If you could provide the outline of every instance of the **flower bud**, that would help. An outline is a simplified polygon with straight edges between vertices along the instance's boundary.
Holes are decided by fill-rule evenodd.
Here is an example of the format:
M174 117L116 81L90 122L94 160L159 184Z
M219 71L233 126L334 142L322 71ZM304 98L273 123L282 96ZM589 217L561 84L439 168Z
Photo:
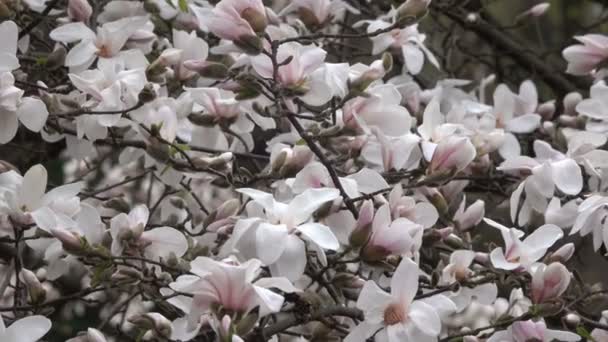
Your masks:
M142 103L147 103L152 101L157 98L156 97L157 95L155 90L153 84L149 83L147 83L139 94L138 96L138 100Z
M199 61L193 60L189 60L184 62L184 67L190 70L198 72L202 76L207 78L218 79L222 79L228 76L229 70L224 64L220 63L216 63L210 62L203 60Z
M366 200L362 205L359 211L359 216L356 225L354 229L350 234L349 241L352 246L356 248L363 246L368 240L371 234L372 230L372 224L374 213L374 208L372 200Z
M420 18L427 13L427 9L431 2L431 0L407 0L406 2L397 8L397 20L399 21L404 20L410 18Z
M558 298L561 294L565 292L569 285L571 278L570 272L568 270L562 263L554 262L547 266L543 265L539 265L538 267L532 275L532 301L537 304L546 302L552 299Z
M480 223L483 218L485 214L485 202L482 200L477 200L464 211L462 212L458 212L454 217L457 227L460 231L464 231L475 226Z
M247 54L252 55L258 55L262 51L263 47L261 39L259 37L252 35L242 35L237 40L233 41L236 46L242 50Z
M59 68L64 66L67 53L67 52L66 48L62 46L59 46L56 48L48 55L47 60L45 67L49 69L50 70L55 70Z
M563 320L565 324L569 329L573 329L573 330L577 328L581 321L581 319L579 315L572 313L570 313L565 316Z
M53 236L59 240L62 244L63 249L68 253L77 255L81 254L85 251L83 243L83 237L79 234L75 232L71 232L65 229L61 228L51 228L51 232Z
M172 325L170 321L160 313L151 312L129 318L128 321L133 324L144 329L152 329L159 336L167 338L171 336L172 329Z
M551 120L556 110L555 101L553 100L554 101L550 101L543 103L538 107L537 112L541 116L543 120Z
M583 100L583 96L580 93L576 92L571 92L566 95L563 100L564 112L565 115L569 115L573 116L576 115L577 111L576 110L576 106Z
M444 175L449 176L454 175L463 170L476 158L476 151L474 146L467 137L450 136L439 143L434 152L428 169L427 170L427 174L435 176L439 176Z
M262 13L254 8L250 7L242 11L241 17L248 22L253 30L258 33L264 32L268 23L266 17L265 12Z
M43 303L46 297L46 291L36 276L32 271L22 268L19 275L20 279L23 281L27 288L27 291L29 295L30 301L33 304L38 304Z
M573 255L575 251L575 245L572 243L567 243L554 252L550 255L549 260L552 262L561 262L563 263L568 261Z
M93 10L91 6L87 0L68 0L68 6L67 13L70 18L74 21L79 21L87 24L92 14Z

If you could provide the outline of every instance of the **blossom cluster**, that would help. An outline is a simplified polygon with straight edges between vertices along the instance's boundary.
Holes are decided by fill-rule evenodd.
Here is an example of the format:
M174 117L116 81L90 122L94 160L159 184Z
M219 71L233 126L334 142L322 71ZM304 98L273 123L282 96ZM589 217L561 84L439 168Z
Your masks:
M444 5L438 0L378 1L378 6L365 1L325 0L264 1L260 0L148 0L144 1L28 0L0 3L0 85L0 146L18 146L27 138L42 146L58 146L60 153L20 169L0 159L0 341L33 342L45 338L78 342L147 341L411 341L521 342L526 341L608 341L608 306L593 314L586 305L607 293L580 280L571 260L589 234L598 255L608 249L608 72L608 36L593 34L574 37L579 43L563 49L567 73L594 81L590 88L547 99L533 79L514 86L488 74L479 81L439 78L433 87L418 79L427 69L440 74L442 59L422 31L425 19ZM543 2L518 15L517 22L537 18L550 9ZM352 44L370 45L358 63L348 56L358 50ZM483 19L470 12L466 20L474 24ZM87 322L84 328L71 323L77 319Z

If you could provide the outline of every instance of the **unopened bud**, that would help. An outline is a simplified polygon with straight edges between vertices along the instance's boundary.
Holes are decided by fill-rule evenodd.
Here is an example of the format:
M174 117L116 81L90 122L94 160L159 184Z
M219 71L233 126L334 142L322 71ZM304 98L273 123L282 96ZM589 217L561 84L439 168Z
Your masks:
M67 51L64 46L59 46L49 54L45 66L49 70L54 70L63 67L67 53Z
M549 260L552 262L559 262L564 263L568 261L573 255L575 251L575 245L572 243L567 243L554 252L550 255Z
M583 96L580 93L576 92L571 92L566 95L563 100L564 110L564 114L573 116L576 115L576 106L583 100Z
M79 21L87 24L92 14L93 10L91 6L87 0L68 0L68 7L67 12L69 17L74 21Z
M222 79L228 76L228 68L223 64L204 61L198 61L190 60L184 62L184 67L190 70L198 72L202 76L207 78L218 79Z
M208 114L197 114L193 113L189 115L188 114L188 119L194 124L199 126L210 127L215 125L216 123L216 116Z
M263 47L261 39L259 37L252 35L242 35L237 40L233 41L236 46L242 50L247 54L252 55L258 55L262 51Z
M19 275L21 280L23 281L27 288L27 291L29 295L30 301L33 304L39 304L43 302L46 298L46 291L43 287L39 280L33 272L24 268L22 268Z
M581 323L581 319L579 315L572 313L570 313L565 316L563 320L566 325L569 329L575 330L579 325Z
M155 331L157 335L165 338L169 338L171 336L172 328L171 322L165 317L159 313L151 312L129 318L128 321L133 324L144 329L151 329Z
M427 13L427 9L431 2L431 0L407 0L405 3L398 7L397 12L397 19L398 21L410 19L411 18L418 19L422 17Z
M147 83L139 94L138 96L138 100L143 103L147 103L152 101L157 98L156 97L157 95L155 90L153 84L149 83Z
M552 119L554 114L555 114L556 109L555 102L553 99L553 101L549 101L542 104L538 107L537 112L539 114L540 114L543 120L548 120Z
M373 201L367 199L362 205L359 213L359 217L356 224L355 229L351 233L349 239L350 245L356 248L363 246L368 240L371 235L372 229L372 223L373 219L374 211Z
M267 24L267 19L265 13L261 13L255 9L250 7L246 9L241 13L241 17L248 22L254 31L259 33L265 31Z
M79 234L75 232L71 232L65 229L61 228L52 228L51 231L52 235L60 241L64 250L69 253L77 255L81 254L85 252L83 244L83 237Z
M103 207L115 210L119 212L128 213L131 209L129 204L128 204L124 198L119 197L115 197L108 200L103 203Z

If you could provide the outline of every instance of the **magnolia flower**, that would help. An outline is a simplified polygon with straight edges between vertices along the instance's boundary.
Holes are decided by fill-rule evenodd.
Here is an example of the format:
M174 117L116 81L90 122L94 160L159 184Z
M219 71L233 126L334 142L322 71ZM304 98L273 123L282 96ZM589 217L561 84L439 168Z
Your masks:
M94 328L88 328L86 334L68 340L65 342L107 342L107 340L103 334L98 330Z
M463 196L461 203L457 210L454 214L454 222L458 230L465 231L475 226L481 222L485 215L485 201L478 199L465 210L466 200L466 196Z
M593 246L596 251L600 248L603 243L608 245L608 227L607 223L608 211L608 197L597 195L593 195L582 202L578 208L578 213L575 215L576 219L570 233L571 235L578 233L582 236L592 233L593 237Z
M252 132L254 125L245 114L245 109L235 97L236 95L230 91L217 88L185 88L189 93L196 104L201 106L205 110L201 116L190 116L191 121L195 124L199 124L212 125L217 124L222 127L228 127L235 132L240 134ZM199 120L204 122L198 122Z
M112 255L121 255L127 247L139 248L143 249L145 257L156 260L163 258L167 258L173 253L179 258L188 250L188 242L182 233L175 229L170 227L160 227L145 231L149 216L149 209L144 205L138 205L131 210L129 214L121 213L114 217L110 222L110 232L113 239L111 249Z
M512 157L504 161L497 169L502 171L511 172L520 170L531 174L513 193L511 197L511 219L521 225L525 224L529 221L532 210L541 213L545 212L548 202L553 196L556 188L567 195L577 195L582 190L583 184L582 172L576 161L554 149L544 141L536 140L533 145L536 158L521 156ZM523 191L527 194L517 218L517 212Z
M586 75L594 72L599 65L608 57L608 37L600 34L586 34L588 35L577 36L573 38L584 45L577 44L568 47L561 53L568 63L567 72L574 75Z
M426 229L432 227L437 222L439 215L434 205L425 201L417 201L412 197L408 196L404 196L403 188L401 184L397 184L391 191L388 197L392 218L396 219L400 217L406 218L421 225Z
M371 235L361 251L362 258L368 261L378 261L383 259L390 255L404 255L412 257L415 256L422 243L423 226L402 217L392 220L389 205L385 204L377 210L372 223Z
M401 100L401 96L395 86L390 84L373 86L366 91L367 96L363 97L359 96L346 102L342 108L341 119L344 126L357 132L370 132L372 127L376 127L379 131L388 136L402 136L410 131L412 119L406 108L400 105Z
M537 341L541 342L564 341L578 341L582 338L575 333L557 330L551 330L547 328L546 323L542 320L538 321L529 320L515 322L506 330L497 332L488 338L487 342L516 342Z
M170 63L174 68L178 79L183 80L188 79L197 74L195 71L189 70L188 66L192 64L198 64L202 63L207 59L209 50L207 42L201 38L197 37L195 30L189 33L183 31L173 30L173 48L180 52L179 57L174 63Z
M393 170L410 170L418 167L422 154L419 143L421 138L414 134L406 134L396 137L389 137L376 127L372 127L371 130L375 136L369 138L361 150L361 154L367 163L372 164L369 166L387 172Z
M319 106L324 104L331 99L332 91L323 79L321 74L312 73L323 65L327 52L321 48L313 45L302 45L296 42L289 42L279 46L277 53L277 61L281 64L278 68L276 81L296 94L300 99L308 104L315 106ZM272 61L270 57L266 55L259 55L251 58L251 64L256 73L265 78L274 78L274 73ZM285 64L281 62L289 61Z
M398 18L405 18L410 17L417 18L426 13L427 9L431 2L431 0L408 0L397 8L397 14Z
M39 99L31 97L27 97L23 98L24 91L14 86L15 78L10 72L2 72L0 75L0 144L4 144L10 142L18 132L19 121L29 130L35 132L40 132L45 124L49 114L46 105Z
M234 248L246 258L257 257L265 264L270 266L272 273L286 277L291 280L295 280L301 276L306 265L306 250L304 242L297 236L301 234L311 242L324 249L335 250L339 249L339 242L329 227L317 222L310 222L311 215L324 204L334 200L340 196L338 190L326 188L310 189L296 196L288 203L277 202L271 194L254 189L244 188L237 191L250 197L253 201L248 204L247 208L251 218L241 219L236 223L231 243L226 243L226 248Z
M257 33L264 32L267 25L266 8L261 0L223 0L216 4L214 10L204 13L205 24L209 30L220 38L232 41L235 45L245 51L256 55L261 49L261 40L257 37Z
M294 12L298 14L300 19L309 27L317 27L327 23L330 19L338 17L346 10L356 14L360 12L343 1L339 0L295 0L288 3L288 5L278 14L281 16Z
M547 2L543 2L533 6L527 10L523 12L516 17L516 20L519 20L525 17L530 16L535 17L539 17L546 13L549 9L551 4Z
M267 287L274 287L286 292L293 292L297 290L284 278L261 278L254 282L260 273L262 264L259 260L253 259L241 264L236 263L230 260L218 261L205 257L198 257L190 263L191 267L190 272L195 275L182 275L174 282L169 285L172 290L193 294L193 297L179 296L168 300L187 314L187 330L191 331L200 328L199 321L202 315L210 313L221 316L222 312L238 313L243 319L249 312L255 308L259 308L258 315L262 317L280 310L284 300L282 296L267 289ZM173 291L163 291L163 293L170 293Z
M32 316L26 317L17 320L8 327L5 326L3 318L0 316L0 340L4 341L21 342L36 342L44 336L51 329L52 323L48 318L40 315L36 315Z
M388 32L377 35L371 38L373 45L372 54L378 54L389 48L400 49L404 60L404 70L414 75L420 73L423 67L425 58L436 67L439 68L439 64L436 58L428 48L424 44L427 35L419 33L417 23L403 28L396 28ZM383 20L368 21L367 33L370 33L390 27L392 24Z
M0 174L0 214L7 215L20 224L26 224L36 223L38 227L48 232L60 222L71 222L71 218L80 210L80 201L77 196L84 184L80 182L59 186L46 193L48 175L46 169L41 165L34 165L21 177L14 170Z
M532 274L532 301L537 304L558 298L567 290L571 279L570 273L564 265L558 262L554 262L548 265L540 264Z
M451 136L439 142L434 149L431 161L427 171L428 175L454 175L463 170L476 158L476 150L469 138L455 136Z
M67 11L68 15L72 20L81 22L88 23L90 17L93 11L91 6L87 0L68 0L68 6Z
M596 120L603 121L601 122L608 121L608 87L605 82L602 80L592 85L590 89L590 98L580 101L575 108L580 115ZM588 124L587 123L588 128L592 128L589 122Z
M73 43L78 42L68 53L65 60L65 66L77 68L81 70L88 68L99 56L100 63L104 63L107 59L120 58L128 62L135 64L139 64L139 67L146 67L140 62L146 60L142 53L135 57L129 55L127 52L121 53L121 51L128 39L138 30L144 27L148 20L148 16L141 16L137 17L128 17L104 24L97 29L97 34L81 22L68 23L57 28L50 32L50 36L53 40L64 43Z
M474 272L469 268L474 259L476 254L474 251L466 250L455 250L450 256L449 263L444 268L442 272L441 281L444 284L448 285L458 281L462 281L466 279Z
M131 108L139 101L138 96L147 82L144 68L128 70L123 61L114 60L99 65L98 69L86 70L80 73L70 73L68 76L76 88L91 97L84 105L98 111L118 111ZM80 139L85 135L92 140L105 138L107 134L107 128L117 125L123 115L119 114L80 115L76 118L77 130L77 135Z
M420 271L417 264L405 257L398 266L391 279L391 294L387 293L383 290L372 280L366 282L359 296L356 306L364 312L365 320L352 330L343 341L348 342L364 341L375 334L378 340L393 342L408 342L433 340L439 335L442 326L440 316L434 307L421 300L414 300L418 287L418 278Z
M16 57L18 36L18 26L12 21L8 20L1 23L0 26L0 73L2 73L16 69L20 66L18 58Z
M515 270L523 268L529 270L533 267L536 262L545 255L547 251L555 242L563 237L563 231L557 226L550 224L546 224L536 229L522 241L520 239L524 236L524 232L515 228L508 228L490 219L485 218L484 221L491 226L499 230L505 243L505 248L498 247L490 253L490 259L494 267L506 270Z

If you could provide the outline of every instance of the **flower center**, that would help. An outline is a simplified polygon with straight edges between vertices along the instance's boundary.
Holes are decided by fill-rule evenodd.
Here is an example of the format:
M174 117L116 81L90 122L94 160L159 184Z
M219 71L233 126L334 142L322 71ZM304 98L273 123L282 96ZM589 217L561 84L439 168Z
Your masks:
M384 323L387 325L392 325L400 323L406 321L406 314L405 310L403 306L397 303L393 303L386 308L384 312Z

